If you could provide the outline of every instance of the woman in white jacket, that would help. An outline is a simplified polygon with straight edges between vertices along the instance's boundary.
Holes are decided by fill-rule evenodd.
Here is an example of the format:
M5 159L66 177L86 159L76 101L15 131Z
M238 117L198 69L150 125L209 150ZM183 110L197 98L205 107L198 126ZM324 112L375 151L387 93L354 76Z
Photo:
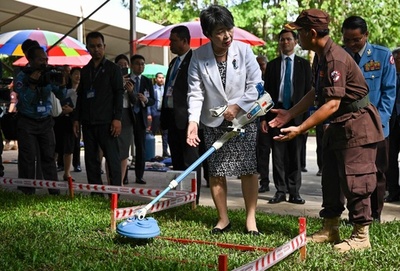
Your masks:
M192 146L197 146L200 141L198 134L199 125L204 126L204 138L207 149L224 133L234 118L247 112L258 98L256 86L260 81L261 73L255 57L249 45L233 40L234 22L232 14L224 7L216 5L211 5L200 13L200 18L203 34L209 38L211 42L204 45L194 51L189 68L188 77L189 89L188 93L189 115L189 121L187 143ZM247 214L246 221L246 230L248 234L259 235L255 218L258 194L256 150L256 136L257 128L255 122L245 125L245 136L238 136L231 139L208 158L210 179L210 189L219 217L216 225L211 232L216 234L228 231L231 227L227 212L227 183L226 176L241 176L243 197ZM213 117L209 110L222 105L228 105L228 109L224 113L222 118Z

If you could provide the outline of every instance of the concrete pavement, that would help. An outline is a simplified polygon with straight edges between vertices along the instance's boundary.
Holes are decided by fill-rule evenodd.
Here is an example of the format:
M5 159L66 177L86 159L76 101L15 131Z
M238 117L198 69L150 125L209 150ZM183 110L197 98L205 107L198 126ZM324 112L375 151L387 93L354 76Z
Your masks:
M285 202L274 204L269 204L268 200L272 198L276 191L273 183L271 183L269 192L259 194L258 207L258 211L269 213L286 215L318 217L318 214L321 208L321 193L320 177L316 176L318 169L316 161L316 148L315 137L309 136L307 144L307 165L308 172L302 174L302 186L300 190L300 194L307 202L303 205L298 205ZM150 188L165 189L169 181L166 180L166 173L162 172L146 171L143 178L147 181L147 185L139 185L134 183L135 177L134 170L129 170L128 175L129 182L128 186L135 187L143 187ZM235 177L230 177L228 180L228 208L244 208L244 204L241 191L240 180ZM17 159L18 152L12 150L3 152L3 158L5 170L5 177L17 178L17 164L13 163L8 163ZM383 222L400 219L400 202L386 204L383 210L382 219ZM200 205L214 206L209 190L206 186L205 180L203 180L200 197ZM84 152L82 149L81 153L82 173L71 172L73 178L79 183L87 183L84 162ZM160 136L156 136L156 155L160 155L162 151ZM37 193L47 193L47 190L39 189ZM63 172L59 172L59 180L62 180L62 176ZM106 183L105 175L102 174L103 182ZM342 217L347 219L347 210ZM272 172L270 169L270 180L272 180ZM13 189L9 186L8 189Z

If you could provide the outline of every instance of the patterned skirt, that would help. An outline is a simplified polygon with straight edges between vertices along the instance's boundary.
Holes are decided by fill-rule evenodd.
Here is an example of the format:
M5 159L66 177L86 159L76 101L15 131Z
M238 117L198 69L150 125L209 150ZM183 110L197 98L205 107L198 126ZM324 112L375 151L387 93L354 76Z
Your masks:
M209 171L210 176L238 176L252 174L257 174L256 145L257 127L255 121L244 126L245 133L236 136L227 141L221 148L217 150L208 157ZM225 121L218 127L210 127L204 126L204 139L207 150L227 131L226 127L230 126L232 122Z

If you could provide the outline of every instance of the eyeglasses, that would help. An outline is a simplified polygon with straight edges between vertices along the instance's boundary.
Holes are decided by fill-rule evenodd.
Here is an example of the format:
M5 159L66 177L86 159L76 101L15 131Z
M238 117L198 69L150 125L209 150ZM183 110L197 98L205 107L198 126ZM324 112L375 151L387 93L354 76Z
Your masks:
M364 34L362 37L358 37L349 39L350 38L344 38L343 41L345 44L354 43L360 43L363 39L365 36Z

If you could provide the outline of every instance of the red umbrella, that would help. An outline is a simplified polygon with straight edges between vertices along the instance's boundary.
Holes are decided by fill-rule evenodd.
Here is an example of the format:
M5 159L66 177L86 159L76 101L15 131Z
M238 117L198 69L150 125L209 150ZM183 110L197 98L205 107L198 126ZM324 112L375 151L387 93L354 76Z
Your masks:
M73 67L82 67L84 66L90 61L91 57L90 55L83 55L81 56L68 56L70 57L64 56L48 56L49 59L47 64L55 66L69 65ZM28 60L24 57L22 57L14 62L13 65L16 66L25 66L28 62Z
M182 25L187 26L190 32L191 38L190 45L192 48L196 48L200 46L209 42L209 39L203 35L200 23L200 21L194 21L190 22L186 22L167 26L143 37L138 40L137 43L150 46L169 46L169 38L171 29L178 25ZM241 41L249 44L255 46L263 45L266 43L261 39L245 30L241 29L237 27L234 27L234 32L233 39Z

